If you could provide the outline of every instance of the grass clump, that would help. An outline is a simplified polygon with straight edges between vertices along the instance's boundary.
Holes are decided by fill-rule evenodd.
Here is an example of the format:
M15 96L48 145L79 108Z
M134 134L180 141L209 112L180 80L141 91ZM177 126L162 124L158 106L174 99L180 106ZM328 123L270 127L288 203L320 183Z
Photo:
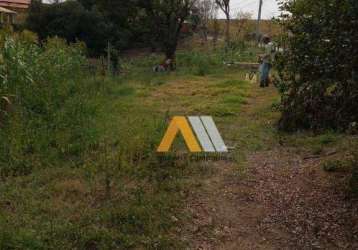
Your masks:
M216 70L220 65L220 61L218 56L214 54L210 53L206 54L195 51L190 51L192 52L184 52L178 53L177 58L178 69L179 68L184 68L183 70L197 76L204 76L210 74Z
M350 164L346 161L338 160L331 160L324 162L322 168L327 172L339 172L346 171L350 168Z
M223 102L227 104L237 105L238 104L247 104L247 100L242 96L239 95L235 96L228 96L223 98Z

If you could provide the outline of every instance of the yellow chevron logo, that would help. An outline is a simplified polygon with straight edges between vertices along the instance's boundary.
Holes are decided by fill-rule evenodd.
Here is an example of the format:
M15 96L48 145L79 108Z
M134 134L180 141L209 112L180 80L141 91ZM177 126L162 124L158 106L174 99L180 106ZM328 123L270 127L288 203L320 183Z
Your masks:
M229 152L211 116L191 116L187 117L183 116L175 116L171 121L167 130L156 152L164 153L169 151L175 139L179 133L183 136L185 142L190 152L194 153L207 152Z

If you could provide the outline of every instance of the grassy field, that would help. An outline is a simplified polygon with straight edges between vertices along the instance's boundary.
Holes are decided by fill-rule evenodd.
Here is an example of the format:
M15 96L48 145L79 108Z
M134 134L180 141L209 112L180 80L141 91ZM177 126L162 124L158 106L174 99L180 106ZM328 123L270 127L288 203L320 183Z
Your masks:
M136 247L159 249L177 248L181 244L171 231L173 227L173 216L179 214L183 205L183 190L188 189L186 176L200 175L203 169L187 162L161 162L156 155L155 151L167 126L167 119L174 115L205 114L215 116L220 125L237 116L249 93L249 83L244 81L243 71L224 69L216 56L196 54L190 56L186 53L181 55L178 60L179 70L174 73L155 74L151 72L152 58L130 61L124 67L128 74L114 78L86 78L87 92L85 98L93 113L88 123L91 127L87 128L91 135L86 147L79 145L75 148L67 149L72 146L63 144L64 151L70 150L71 154L65 153L59 161L54 155L29 152L21 158L27 171L13 172L9 171L10 167L3 166L3 177L0 187L0 249L125 249ZM71 137L72 130L57 133L56 138ZM19 139L11 142L21 144ZM42 160L40 165L36 159Z
M333 148L340 152L346 151L350 146L347 136L330 132L319 135L305 133L289 134L279 134L274 126L280 116L276 108L280 98L273 87L268 90L258 89L257 84L245 81L245 72L239 69L223 67L221 55L194 51L178 53L178 71L170 73L153 73L150 68L158 60L158 56L148 56L144 58L129 60L123 65L124 75L111 78L86 75L80 82L86 82L81 87L81 96L74 95L72 102L68 103L71 107L78 105L77 98L85 100L85 117L84 122L78 122L68 130L64 125L53 131L60 142L43 142L42 147L49 145L50 149L42 152L27 150L21 157L21 162L27 171L9 171L5 161L1 162L2 176L0 187L0 249L182 249L191 244L177 231L183 223L191 224L192 216L185 208L189 193L201 189L197 186L215 172L213 162L163 161L154 153L165 131L170 117L177 115L208 115L213 116L228 146L232 147L230 166L239 180L244 179L248 170L248 156L254 153L271 150L281 143L293 148L296 152L308 155L319 156ZM74 134L80 136L80 145L67 144ZM18 136L12 142L14 153L17 145L22 146L22 137ZM248 51L244 61L255 61L255 54ZM183 142L178 140L174 148L178 151L183 149ZM51 144L62 145L63 149L58 155L54 153L56 147ZM12 132L23 131L13 128ZM87 131L83 137L82 130Z

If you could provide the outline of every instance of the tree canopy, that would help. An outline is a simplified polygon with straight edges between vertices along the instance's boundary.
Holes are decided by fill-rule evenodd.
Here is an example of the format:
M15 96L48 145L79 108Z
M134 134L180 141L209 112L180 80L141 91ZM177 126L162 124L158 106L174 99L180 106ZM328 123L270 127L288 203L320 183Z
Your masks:
M189 15L192 8L194 6L195 0L170 0L166 1L160 0L143 0L141 4L146 12L152 27L154 28L155 34L154 40L159 43L167 58L173 59L176 50L179 37L182 26L184 22Z
M104 53L108 41L118 50L134 47L160 47L167 57L172 57L174 56L182 25L191 12L195 0L172 0L168 1L156 0L118 0L114 1L108 0L72 0L50 4L44 4L38 0L32 1L26 25L27 28L39 34L40 39L44 39L50 36L59 36L65 38L70 42L77 40L81 40L86 43L92 55L98 55Z
M110 36L111 24L107 21L102 13L95 9L89 10L82 6L80 2L74 1L67 1L62 3L50 4L43 4L39 1L33 1L30 7L29 14L26 24L26 28L36 32L41 40L45 39L48 37L57 36L65 38L69 42L74 42L77 40L85 41L90 53L96 55L102 52Z

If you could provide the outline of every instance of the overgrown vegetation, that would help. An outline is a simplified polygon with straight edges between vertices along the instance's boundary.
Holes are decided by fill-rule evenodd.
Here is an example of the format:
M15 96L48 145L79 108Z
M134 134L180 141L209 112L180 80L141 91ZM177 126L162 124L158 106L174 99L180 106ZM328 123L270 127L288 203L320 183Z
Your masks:
M37 33L42 40L52 36L58 36L65 39L69 42L75 42L78 40L85 42L88 48L89 55L97 57L107 53L107 46L110 42L112 47L111 53L113 57L118 57L118 51L131 48L146 47L161 50L169 58L174 58L178 42L181 37L181 30L184 22L189 18L191 10L195 1L191 0L179 1L158 1L154 0L150 1L123 0L111 1L98 0L90 1L75 1L75 0L55 2L51 4L44 3L38 0L33 0L29 11L29 15L25 24L25 28Z
M277 68L279 73L278 86L282 96L282 117L280 123L281 128L287 130L294 130L302 128L318 130L328 128L343 130L356 125L358 118L357 114L358 104L357 65L358 43L357 34L354 30L358 22L358 2L353 0L326 0L322 1L304 0L288 1L283 4L282 9L292 14L283 15L282 22L287 32L284 42L288 49L277 58Z
M50 4L44 4L36 0L31 3L28 17L24 26L28 29L38 34L40 41L45 40L49 37L58 36L64 39L68 42L73 43L77 41L81 41L85 43L91 56L98 56L104 53L107 46L108 41L112 41L115 33L111 33L113 27L106 19L104 14L95 9L83 7L79 1L67 1L62 3ZM127 40L121 40L121 44L115 44L120 48L126 45ZM122 32L126 32L123 27Z
M246 172L245 164L248 153L284 146L303 151L313 158L322 157L327 149L336 146L345 138L332 130L320 135L298 133L278 134L273 125L280 114L269 105L278 99L275 89L257 90L256 85L244 80L246 72L237 68L232 62L256 62L260 49L240 40L231 39L224 47L179 50L176 54L177 71L154 73L151 67L163 59L159 54L123 59L121 74L110 77L88 72L88 63L85 54L98 55L105 52L103 43L108 37L116 48L127 48L131 43L138 42L136 34L147 34L149 25L139 26L147 17L145 11L155 8L153 22L165 25L158 28L160 36L149 42L154 44L161 39L163 51L169 45L166 57L172 57L178 43L178 31L184 21L176 19L176 14L187 15L189 1L147 1L139 10L131 5L142 1L91 1L68 1L49 6L39 5L44 15L30 16L29 23L48 25L40 36L40 44L36 35L27 31L17 34L3 33L0 37L0 100L10 100L5 107L0 107L0 249L182 249L188 246L178 236L183 228L180 223L188 223L188 215L183 213L184 199L200 185L199 179L213 173L210 162L192 162L188 160L161 159L155 152L170 118L175 115L212 115L230 149L234 177L243 178ZM290 62L286 65L278 64L281 80L278 85L283 95L283 118L296 107L312 107L314 93L310 84L316 89L317 77L312 82L304 81L300 74L293 74L298 60L293 53L301 49L286 51ZM309 108L302 113L294 112L290 115L304 115L303 124L296 116L286 128L310 127L323 128L329 123L322 123ZM357 186L357 159L352 157L348 167L340 161L328 161L323 169L333 172L343 167L353 169L349 187L355 194ZM308 93L309 104L287 106L301 91ZM182 140L177 140L172 150L181 152L185 146ZM341 86L337 80L330 95L337 97ZM297 33L289 39L291 46L296 45ZM171 11L169 2L176 3L179 8ZM71 23L64 17L68 14L77 20ZM63 36L66 40L47 37L56 34ZM77 38L83 39L89 46L76 42ZM309 67L296 67L301 73ZM86 26L97 21L92 30ZM314 70L320 74L318 65ZM93 33L82 33L82 29ZM119 32L105 37L113 31ZM326 80L330 77L322 73ZM356 127L350 126L352 133ZM58 25L65 30L57 29Z
M1 139L0 152L1 176L5 176L31 173L33 168L42 167L49 167L55 164L59 160L65 161L70 165L76 165L80 155L91 143L94 135L90 127L90 121L95 113L92 107L87 102L88 90L88 84L81 80L84 74L82 68L85 62L82 45L78 43L68 47L64 41L56 38L47 40L43 47L36 44L36 36L27 32L15 35L2 34L0 40L1 65L0 72L0 96L7 96L13 104L11 115L6 115L1 123L0 135Z
M178 212L187 191L191 186L186 177L204 174L204 169L186 161L164 161L156 156L155 151L166 128L166 122L173 113L191 114L199 112L209 112L224 120L235 116L245 104L247 83L236 78L244 78L238 72L223 67L220 51L206 54L198 52L179 52L177 62L182 67L176 72L152 73L151 68L153 61L159 60L158 56L129 60L122 64L126 74L110 78L88 74L85 49L82 43L68 44L63 40L56 38L49 39L40 46L35 35L29 32L18 34L1 34L1 81L0 96L7 96L11 101L11 110L2 110L6 114L1 121L0 137L0 249L128 249L141 247L149 249L177 249L183 246L172 233L177 225L177 221L185 216ZM176 85L197 83L193 93L182 93L166 99L163 106L153 95L159 87L165 93L165 86L176 80ZM176 147L184 146L179 142Z

